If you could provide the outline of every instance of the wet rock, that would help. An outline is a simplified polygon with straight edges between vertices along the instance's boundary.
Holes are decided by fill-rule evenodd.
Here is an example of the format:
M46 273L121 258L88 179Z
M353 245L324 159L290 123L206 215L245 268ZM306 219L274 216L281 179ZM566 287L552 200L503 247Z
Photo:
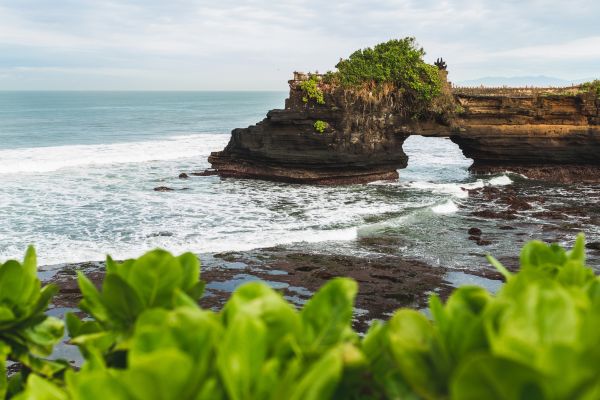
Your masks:
M589 242L586 244L586 248L594 250L600 250L600 242Z
M481 246L485 246L493 244L492 243L491 241L482 239L480 239L476 241L477 245Z
M150 238L151 237L170 237L174 235L172 232L166 231L159 231L161 232L152 233L147 235L146 237Z
M472 215L484 218L499 219L509 220L513 220L517 218L517 217L514 212L515 211L500 211L498 212L490 210L483 210L481 211L476 211L472 213Z
M168 192L176 190L174 189L169 187L163 186L158 186L160 187L156 187L152 190L159 192Z
M218 171L217 171L213 169L207 169L203 171L198 171L190 173L190 175L195 176L213 176L218 175Z
M468 230L468 234L472 236L481 236L482 232L481 229L474 227L473 227Z
M476 241L480 240L480 236L476 236L472 235L468 237L468 240Z
M180 178L178 179L188 179L189 177L189 175L187 173L183 172L181 173L180 173L178 177Z
M503 230L514 230L515 228L511 226L507 225L503 225L498 228L498 229Z
M528 202L520 198L513 196L509 196L503 199L504 204L508 204L510 209L517 211L522 211L531 209L532 207Z

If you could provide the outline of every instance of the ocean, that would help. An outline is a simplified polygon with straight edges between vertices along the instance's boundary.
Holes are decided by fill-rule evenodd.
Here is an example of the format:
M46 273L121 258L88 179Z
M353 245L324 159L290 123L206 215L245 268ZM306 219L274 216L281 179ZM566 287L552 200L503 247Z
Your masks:
M286 92L0 92L0 260L22 257L29 243L36 246L40 266L101 260L109 253L116 259L135 257L156 246L175 252L210 253L306 242L319 251L367 256L378 250L363 244L368 239L384 241L394 239L396 254L454 268L478 268L486 264L485 255L489 253L505 259L516 256L526 240L538 239L570 245L579 231L585 232L589 241L600 241L600 189L593 185L555 185L531 181L511 173L477 177L468 173L470 162L449 139L410 137L403 146L410 158L398 181L334 187L273 183L251 180L223 179L213 176L178 179L179 173L208 169L207 155L226 146L232 128L248 126L261 120L270 109L283 107ZM480 211L487 208L506 209L508 205L496 200L484 199L474 193L489 187L511 191L528 199L531 208L514 211L507 217L490 217ZM479 243L467 233L471 227L482 231ZM176 189L167 193L152 190L160 185ZM599 251L590 251L590 259L598 265Z

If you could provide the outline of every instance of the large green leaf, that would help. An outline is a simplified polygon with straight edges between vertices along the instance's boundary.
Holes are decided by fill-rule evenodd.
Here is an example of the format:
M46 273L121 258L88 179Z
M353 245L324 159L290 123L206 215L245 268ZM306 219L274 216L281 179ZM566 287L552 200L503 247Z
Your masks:
M355 281L345 278L335 278L327 283L306 303L301 312L302 326L302 344L308 352L324 353L328 348L347 340L352 340L355 336L351 328L354 300L358 290L358 286Z
M247 400L254 399L254 392L256 384L260 378L260 373L266 358L268 345L266 327L261 320L246 314L240 314L230 323L219 346L216 364L229 397L233 400Z
M451 399L456 400L542 400L555 397L543 387L544 376L523 364L489 355L476 355L461 368L457 373L451 384Z

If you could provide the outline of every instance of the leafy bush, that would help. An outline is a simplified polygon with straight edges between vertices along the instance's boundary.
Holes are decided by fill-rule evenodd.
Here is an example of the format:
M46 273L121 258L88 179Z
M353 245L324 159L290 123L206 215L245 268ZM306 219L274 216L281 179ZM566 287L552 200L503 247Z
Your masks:
M404 91L415 100L428 103L441 93L442 84L437 67L424 62L422 57L426 54L423 49L418 47L414 38L409 37L399 40L392 40L377 45L372 48L367 48L356 51L350 55L348 59L341 60L336 66L338 70L338 78L343 86L357 86L371 82L376 84L393 83L398 88Z
M595 93L598 99L600 99L600 79L596 79L596 80L589 82L583 83L580 87L583 91Z
M62 321L44 314L50 300L58 289L53 285L42 287L37 275L36 256L34 249L30 247L27 251L23 263L11 259L0 265L0 399L6 395L8 384L6 369L6 360L17 361L23 365L25 376L31 372L41 374L47 377L51 377L65 368L66 364L39 359L50 354L54 345L59 342L63 335L63 325Z
M329 126L330 125L326 122L321 120L317 120L314 124L314 128L316 132L323 133Z
M308 79L300 82L299 88L305 93L302 99L304 103L308 103L309 99L313 99L319 104L325 104L324 96L323 92L319 86L319 81L317 75L311 75Z
M548 246L540 242L530 242L521 252L521 271L514 275L491 257L490 261L505 275L506 283L495 298L482 288L467 286L456 289L444 306L436 294L430 299L431 320L414 310L399 310L386 325L379 324L371 329L364 341L364 348L375 371L387 371L386 376L379 375L378 382L390 398L406 391L421 398L486 399L592 399L600 397L600 280L584 263L584 238L579 237L574 249L569 253L555 245Z
M150 252L142 258L108 266L102 293L88 288L89 281L79 277L83 296L82 307L93 313L94 321L73 321L76 341L87 335L83 354L86 360L80 371L68 370L62 378L51 380L37 374L29 374L17 399L357 399L600 399L600 278L585 264L584 241L581 235L570 253L557 246L531 241L521 252L521 270L514 275L490 256L490 262L506 277L506 283L496 296L477 286L464 286L454 291L445 304L434 294L430 302L430 318L415 310L399 309L387 323L376 322L362 340L351 328L352 308L358 285L352 280L338 277L322 287L300 311L283 299L282 295L263 283L247 283L236 290L220 313L200 309L193 300L199 292L198 269L190 254L176 258L163 251ZM111 348L120 350L123 362L115 364L104 340L92 340L92 335L108 336ZM36 269L29 250L25 263L28 276ZM8 275L1 273L0 285L6 285ZM116 288L126 288L121 296Z
M135 260L128 260L122 263L115 262L108 256L106 264L106 272L101 293L97 290L93 283L81 273L78 274L79 286L84 297L79 305L81 309L93 317L93 320L82 322L72 313L67 314L66 320L72 342L80 347L85 355L92 348L107 356L112 364L119 365L123 364L123 351L128 348L134 325L138 319L146 310L159 308L164 309L173 309L182 304L193 304L202 295L204 284L199 281L200 266L196 256L190 253L186 253L178 257L173 257L170 253L160 250L154 250Z

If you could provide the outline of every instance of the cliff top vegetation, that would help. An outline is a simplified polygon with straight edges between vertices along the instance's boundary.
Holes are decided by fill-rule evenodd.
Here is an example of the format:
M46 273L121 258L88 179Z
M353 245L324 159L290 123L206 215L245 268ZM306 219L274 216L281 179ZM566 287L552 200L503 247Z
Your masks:
M583 91L595 93L599 100L600 98L600 79L597 79L589 82L583 83L580 87Z
M325 80L337 82L345 87L355 87L367 84L378 84L391 83L416 100L429 102L441 93L442 87L442 81L437 67L426 63L423 59L425 52L423 48L417 45L415 38L407 37L403 39L394 39L377 45L372 48L367 48L355 51L346 59L342 59L336 66L338 71L326 74Z
M323 92L337 88L348 90L375 101L392 92L401 95L404 110L410 117L417 118L432 114L443 116L454 109L454 103L449 92L444 90L444 79L437 66L426 63L423 59L425 52L423 48L418 46L414 37L408 37L401 39L393 39L375 46L355 51L346 59L341 59L336 66L337 71L329 71L321 76L317 74L309 74L307 79L301 82L299 87L304 91L303 101L307 103L312 99L318 104L325 104Z

